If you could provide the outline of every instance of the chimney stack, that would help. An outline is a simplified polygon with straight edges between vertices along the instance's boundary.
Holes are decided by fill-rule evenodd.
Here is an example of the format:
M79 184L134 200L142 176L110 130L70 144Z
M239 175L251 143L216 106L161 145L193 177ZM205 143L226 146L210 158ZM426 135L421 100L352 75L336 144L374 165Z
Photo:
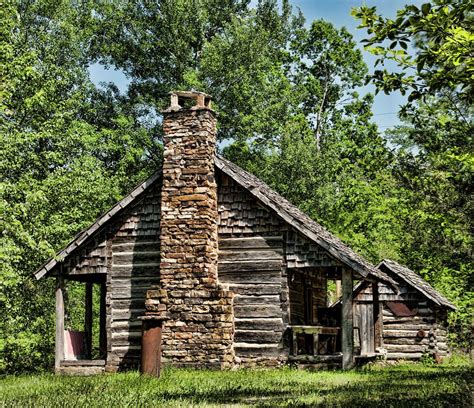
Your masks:
M164 145L163 176L161 198L161 240L160 286L167 294L167 311L169 318L163 327L163 357L176 365L223 367L231 365L233 361L232 341L233 335L233 294L219 286L217 276L218 248L217 221L217 190L214 164L216 141L216 117L210 106L211 96L200 92L171 92L171 106L163 112Z

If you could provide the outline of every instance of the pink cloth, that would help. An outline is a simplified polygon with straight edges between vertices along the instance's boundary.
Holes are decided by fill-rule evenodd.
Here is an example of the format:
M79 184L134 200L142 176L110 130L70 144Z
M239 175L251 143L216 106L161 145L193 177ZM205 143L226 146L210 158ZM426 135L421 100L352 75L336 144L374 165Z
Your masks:
M65 360L76 360L84 355L84 346L85 332L81 331L69 330L65 330Z

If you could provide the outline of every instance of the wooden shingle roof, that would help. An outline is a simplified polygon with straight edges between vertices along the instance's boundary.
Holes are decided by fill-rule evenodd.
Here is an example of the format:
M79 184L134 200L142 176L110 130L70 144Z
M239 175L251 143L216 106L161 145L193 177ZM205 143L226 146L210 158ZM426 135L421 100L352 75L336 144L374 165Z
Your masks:
M266 183L221 156L217 155L215 159L215 167L231 178L244 188L260 202L274 212L299 232L323 248L334 258L351 268L364 278L369 277L386 282L396 288L396 282L382 271L378 269L356 253L335 236L288 201L269 187ZM161 171L157 171L149 178L138 186L129 194L116 204L107 212L101 216L88 228L82 231L63 249L57 253L55 257L44 263L34 274L37 279L41 278L63 261L66 257L83 244L102 227L121 211L138 200L148 188L161 177Z
M377 268L400 278L405 282L420 292L429 299L439 306L444 306L455 310L456 308L452 303L436 290L420 276L408 268L390 259L384 259L378 266Z

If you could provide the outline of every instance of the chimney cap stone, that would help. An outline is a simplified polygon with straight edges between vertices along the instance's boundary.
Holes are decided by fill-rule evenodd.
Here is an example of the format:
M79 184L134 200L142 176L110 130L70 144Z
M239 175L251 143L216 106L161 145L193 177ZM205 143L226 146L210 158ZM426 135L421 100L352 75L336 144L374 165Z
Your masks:
M211 110L211 103L212 97L206 93L192 90L193 91L172 91L168 93L171 97L171 103L170 107L163 111L164 113L190 109L191 110L199 110L203 109L207 110ZM193 105L189 105L193 103Z

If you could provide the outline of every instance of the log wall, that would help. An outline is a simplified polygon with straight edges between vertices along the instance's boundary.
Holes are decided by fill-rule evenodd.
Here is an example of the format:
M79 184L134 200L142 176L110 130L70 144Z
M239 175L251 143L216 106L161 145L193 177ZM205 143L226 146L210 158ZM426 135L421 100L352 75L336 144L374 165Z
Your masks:
M219 243L218 272L219 281L229 287L230 291L235 293L234 302L234 349L237 362L246 365L276 365L288 355L284 337L285 328L288 323L288 286L284 259L285 243L285 227L281 220L263 207L242 188L225 175L218 175L218 221Z
M445 320L444 312L414 288L403 282L399 282L399 294L395 293L391 288L379 283L379 297L383 315L383 325L382 332L383 342L382 346L387 352L387 359L420 359L424 353L446 357L449 353L447 338L447 332L444 324ZM414 316L398 316L387 306L386 302L402 302L414 312ZM358 293L355 300L361 304L373 301L370 284Z
M141 322L136 318L144 314L144 308L145 295L151 284L159 283L160 252L159 231L160 201L160 186L158 182L145 196L141 201L123 213L110 229L107 244L108 259L107 294L106 300L107 358L106 371L112 371L125 368L138 368L141 354Z

